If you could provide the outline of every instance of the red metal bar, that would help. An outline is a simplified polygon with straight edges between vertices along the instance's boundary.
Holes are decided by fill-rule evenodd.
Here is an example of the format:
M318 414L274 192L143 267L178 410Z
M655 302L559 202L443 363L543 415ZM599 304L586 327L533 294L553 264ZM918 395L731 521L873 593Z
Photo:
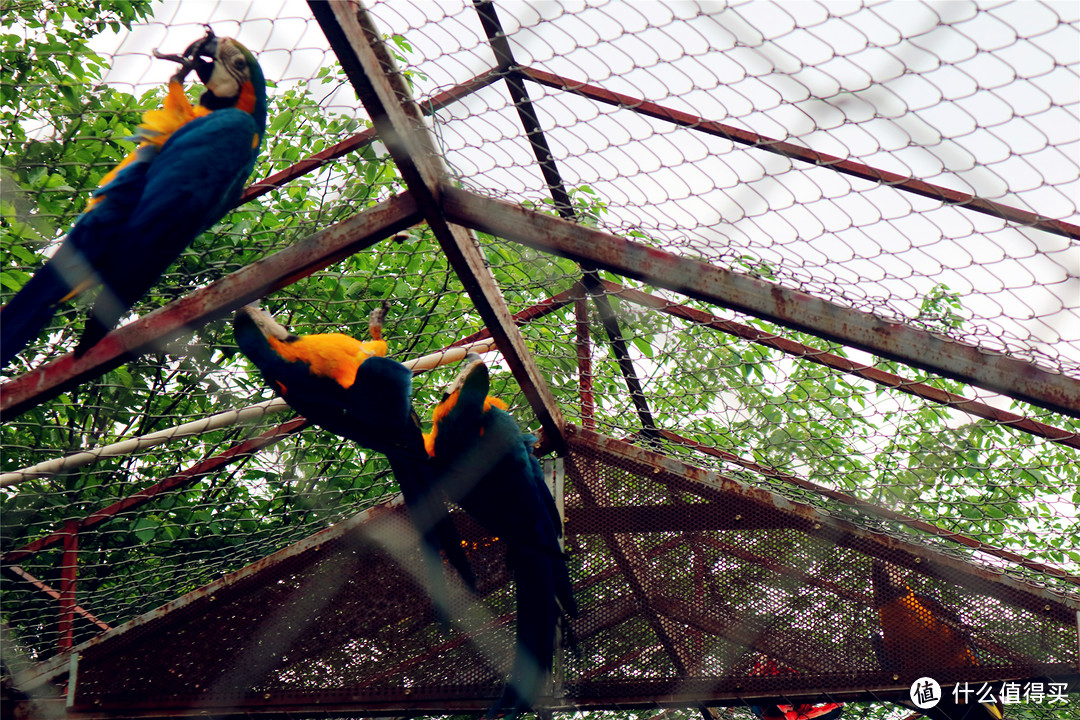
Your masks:
M368 128L334 145L295 163L289 167L264 179L251 183L245 190L237 205L245 203L329 163L334 160L369 144L378 137L374 128ZM429 116L462 98L500 79L501 73L495 70L491 70L441 93L435 95L418 103L422 113Z
M1080 381L1001 354L945 338L903 323L883 320L873 315L753 277L635 243L608 233L446 185L441 192L443 207L449 219L491 234L599 267L698 299L734 309L933 372L1029 402L1063 414L1080 417Z
M59 602L62 598L61 593L28 572L19 565L4 567L4 571L10 575L33 586L38 590ZM74 613L100 628L104 632L112 628L82 607L76 603L73 608Z
M593 391L593 375L591 359L591 344L588 305L584 299L577 299L574 303L575 314L576 346L579 380L579 394L582 423L583 427L588 430L595 430L596 426L595 415L595 399Z
M9 419L49 398L105 373L122 364L130 357L150 351L164 343L268 293L288 285L416 223L421 219L415 201L409 192L404 192L312 235L302 241L232 273L110 333L80 359L68 354L0 385L0 411Z
M661 434L665 439L764 475L775 478L859 509L863 512L897 522L933 535L1008 561L1038 572L1050 575L1073 584L1080 585L1080 576L1071 575L1063 570L1024 557L1014 552L993 546L969 536L953 531L947 531L935 525L860 499L854 496L819 485L813 482L740 457L726 451L706 445L667 430L661 430Z
M74 621L76 601L75 595L77 579L79 521L67 521L63 533L63 552L61 558L61 581L59 595L58 648L60 652L70 649L74 643Z
M215 456L206 459L177 474L163 480L117 502L93 512L82 520L70 521L85 529L113 518L123 512L144 504L162 493L182 487L235 461L248 456L306 427L309 423L304 417L297 417L285 423L276 426L255 437L244 441ZM40 538L18 549L10 551L0 558L0 563L6 565L13 564L45 548L66 540L69 531L66 525L65 529Z
M603 281L607 291L633 303L652 308L697 324L721 331L811 362L817 363L918 397L949 406L966 413L991 420L1014 429L1080 449L1080 434L1037 421L946 391L859 363L843 357L732 321L722 319L712 314L669 301L654 295L627 288L609 281Z
M1004 219L1014 223L1075 239L1080 239L1080 226L1009 206L962 192L812 150L792 143L771 138L633 97L529 67L515 69L520 76L542 85L574 93L587 98L718 137L878 183L889 185L901 190Z

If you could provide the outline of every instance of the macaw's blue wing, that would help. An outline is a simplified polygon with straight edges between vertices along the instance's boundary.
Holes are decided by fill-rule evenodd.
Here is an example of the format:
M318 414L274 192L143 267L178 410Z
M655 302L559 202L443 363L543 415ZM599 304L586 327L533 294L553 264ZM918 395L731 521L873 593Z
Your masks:
M444 498L437 491L433 469L426 452L421 427L411 405L412 372L402 364L379 355L365 356L355 369L341 370L365 352L360 341L341 335L299 337L288 332L263 311L249 306L238 311L233 325L238 346L260 370L268 385L281 395L299 414L326 430L386 456L403 495L411 520L422 538L427 586L439 610L447 606L447 594L438 555L441 549L469 587L475 589L475 579L455 527L447 511ZM327 357L333 360L328 366L318 364ZM336 353L343 357L339 363L334 357Z
M143 296L181 252L202 232L217 222L239 198L245 182L253 170L256 157L256 123L250 113L230 107L195 119L176 132L164 146L146 171L143 191L125 223L112 231L107 250L94 264L98 268L102 287L76 351L77 355L84 353L113 328L137 300ZM91 219L97 210L96 205L85 216ZM106 203L111 199L106 187Z
M536 438L523 433L499 401L487 396L488 382L487 368L478 360L471 360L434 412L434 426L428 442L443 491L494 536L507 542L507 561L515 577L517 609L516 646L510 681L489 715L517 714L531 708L548 681L552 669L555 636L560 615L575 616L577 612L566 562L560 543L561 523L554 501L544 482L541 468L531 449Z

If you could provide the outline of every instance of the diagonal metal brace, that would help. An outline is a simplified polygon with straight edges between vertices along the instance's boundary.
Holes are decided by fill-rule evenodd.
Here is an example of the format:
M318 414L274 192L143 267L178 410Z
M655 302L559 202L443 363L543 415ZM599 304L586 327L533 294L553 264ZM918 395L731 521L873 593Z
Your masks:
M387 50L370 14L358 3L339 0L328 2L309 0L310 7L411 192L416 198L424 217L497 344L539 420L545 435L561 446L564 420L556 402L514 322L473 232L448 222L441 208L440 199L446 172L429 130L407 84Z

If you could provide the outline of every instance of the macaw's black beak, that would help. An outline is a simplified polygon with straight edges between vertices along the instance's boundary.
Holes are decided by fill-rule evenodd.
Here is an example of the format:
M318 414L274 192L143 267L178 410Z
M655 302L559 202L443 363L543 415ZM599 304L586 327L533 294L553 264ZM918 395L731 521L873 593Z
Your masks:
M194 42L180 55L160 53L157 49L153 51L154 56L160 59L166 59L177 63L182 66L173 77L182 83L189 71L195 70L201 81L205 84L211 77L218 48L218 40L211 29L207 24L207 34L202 38Z
M183 57L190 59L191 66L204 84L209 81L213 71L218 48L219 40L207 25L207 35L190 45L183 53Z

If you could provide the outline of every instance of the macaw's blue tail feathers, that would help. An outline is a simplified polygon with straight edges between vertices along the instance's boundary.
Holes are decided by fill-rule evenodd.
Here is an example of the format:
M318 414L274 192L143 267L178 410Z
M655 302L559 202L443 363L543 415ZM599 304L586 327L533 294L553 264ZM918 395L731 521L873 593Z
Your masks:
M447 587L440 555L441 550L470 592L476 592L476 579L466 555L456 528L448 512L443 497L433 490L430 465L425 456L391 452L387 454L394 475L403 494L410 521L420 536L421 564L423 583L444 628L450 630L452 620L450 592Z
M109 267L115 260L115 252L124 245L120 232L145 187L147 163L137 162L128 165L118 172L112 181L94 193L95 201L92 207L80 215L54 255L37 271L4 308L0 325L0 367L4 367L31 342L36 339L55 313L57 304L71 299L101 282L97 269ZM130 272L137 257L128 258L126 266Z
M547 554L528 547L512 546L508 550L508 561L514 569L517 612L516 637L518 651L515 656L509 684L519 698L531 704L543 693L553 667L553 654L559 609L552 589L555 583L553 559Z
M423 438L418 419L413 413L414 426L405 435L400 446L385 449L392 470L404 497L410 520L421 537L421 548L425 586L444 626L449 629L452 618L449 611L450 599L443 575L440 551L444 554L470 592L476 592L476 579L463 547L460 536L448 512L444 497L437 489L433 469L424 449Z
M57 302L65 294L64 287L54 273L45 268L34 274L22 289L0 312L0 367L5 367L32 341L37 338L43 328L48 324L55 312Z
M43 268L38 270L0 312L0 367L5 367L30 343L37 338L55 314L57 304L89 285L95 276L91 266L77 249L65 243Z

